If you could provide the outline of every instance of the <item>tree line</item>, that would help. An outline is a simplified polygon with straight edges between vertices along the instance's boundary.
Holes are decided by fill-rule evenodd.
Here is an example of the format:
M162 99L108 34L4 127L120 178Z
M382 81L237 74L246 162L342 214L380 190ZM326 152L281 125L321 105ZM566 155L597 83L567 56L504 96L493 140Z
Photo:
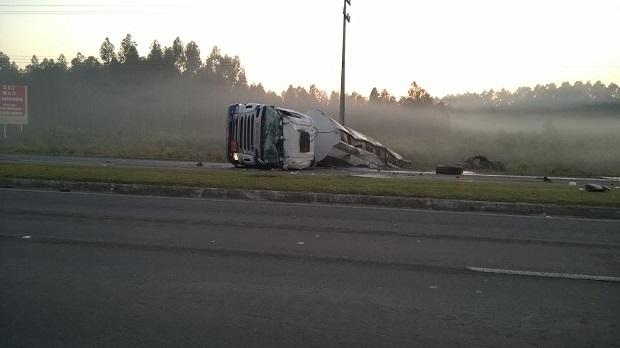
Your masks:
M225 88L236 91L245 90L262 101L293 106L333 106L339 102L339 93L335 91L327 92L312 84L309 88L290 86L279 94L265 90L261 83L248 84L245 71L238 56L224 55L217 46L213 48L204 60L201 56L201 49L194 40L186 44L178 37L168 46L162 46L156 39L151 43L148 56L140 56L135 41L130 33L120 43L118 48L106 37L100 46L99 56L85 56L79 52L70 60L62 53L57 59L49 58L40 59L34 54L28 65L21 69L4 53L0 52L0 79L6 83L17 83L32 82L38 78L45 78L77 80L98 84L113 83L121 85L138 85L164 79L174 78L180 81L189 81L207 88ZM407 96L397 98L384 89L380 92L375 87L367 97L355 91L346 96L348 103L359 104L369 103L380 104L398 104L406 106L444 106L442 101L431 97L429 93L413 81Z
M572 84L568 82L563 82L558 86L554 83L543 85L539 84L534 87L520 87L513 92L503 89L496 91L492 89L479 93L467 93L455 95L444 96L443 101L454 109L465 110L528 111L565 111L577 109L596 109L620 112L620 87L615 83L605 84L598 80L593 84L589 81L585 83L581 81L577 81Z
M236 95L252 96L257 101L302 108L320 107L332 109L339 103L339 93L335 91L327 92L312 84L308 89L291 85L279 94L266 90L261 83L248 84L245 71L238 56L224 55L217 46L213 47L206 58L202 59L200 47L193 40L186 44L178 37L168 46L162 46L156 39L151 43L148 56L140 56L136 44L131 34L127 34L117 47L106 37L100 46L99 57L85 56L79 52L70 61L61 53L56 60L48 58L40 59L34 54L28 65L21 69L5 54L0 51L0 80L6 83L34 83L42 78L53 79L68 82L92 83L100 86L113 84L126 86L150 84L169 79L190 83L194 87L205 89L218 88ZM577 81L573 84L565 82L558 86L553 83L532 87L521 87L512 92L506 89L485 91L480 93L467 93L435 98L414 80L404 97L393 95L386 89L373 88L367 96L355 91L346 96L347 103L357 105L393 105L458 110L550 110L594 106L617 110L620 106L620 88L614 83L606 85L599 81L594 83Z

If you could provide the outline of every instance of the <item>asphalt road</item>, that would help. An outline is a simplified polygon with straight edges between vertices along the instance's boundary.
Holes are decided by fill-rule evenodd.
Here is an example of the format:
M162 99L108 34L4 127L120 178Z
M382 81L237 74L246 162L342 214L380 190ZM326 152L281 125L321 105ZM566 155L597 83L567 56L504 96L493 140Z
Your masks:
M423 211L398 209L148 197L81 193L0 189L0 347L212 346L352 347L429 347L620 346L620 225L617 221Z
M76 165L145 168L188 169L200 170L215 169L221 169L240 170L229 163L209 162L203 161L201 166L197 166L197 161L160 160L132 159L101 157L73 156L32 155L10 154L0 154L0 163L22 163ZM303 175L343 175L382 178L396 178L459 181L486 181L543 183L543 178L536 176L528 176L493 174L485 174L466 171L463 175L458 176L450 175L438 175L433 172L427 171L399 170L381 170L357 167L318 167L313 169L309 169L297 172ZM567 177L549 177L553 182L567 183L572 181L580 185L590 182L614 186L620 186L620 178L614 177L581 178Z

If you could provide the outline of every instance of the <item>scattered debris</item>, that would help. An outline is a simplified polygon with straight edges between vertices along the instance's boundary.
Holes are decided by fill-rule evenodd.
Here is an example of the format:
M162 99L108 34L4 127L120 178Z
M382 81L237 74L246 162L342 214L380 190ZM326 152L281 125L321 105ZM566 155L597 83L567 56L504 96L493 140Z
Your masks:
M603 192L608 191L610 190L608 186L590 183L588 183L584 185L585 190L589 192Z
M204 166L203 162L201 161L200 161L196 163L196 166L200 167Z
M489 160L486 156L481 155L477 155L467 159L464 163L464 168L476 170L477 169L497 171L504 171L506 170L505 166L502 162L498 161L493 161Z
M453 166L441 165L437 165L435 169L436 174L460 175L464 174L463 173L463 167L461 166Z
M547 182L551 182L552 180L546 176L544 176L543 179L543 181Z

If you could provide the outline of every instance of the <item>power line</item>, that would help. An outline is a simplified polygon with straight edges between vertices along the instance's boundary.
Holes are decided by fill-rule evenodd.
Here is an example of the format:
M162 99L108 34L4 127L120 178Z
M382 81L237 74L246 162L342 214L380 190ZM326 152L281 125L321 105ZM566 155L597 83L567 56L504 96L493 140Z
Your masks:
M174 8L179 7L172 4L165 4L162 3L158 4L46 4L38 4L40 5L32 4L0 4L0 8L64 8L68 8L72 7L79 8L86 8L90 7L97 8L137 8L170 7Z
M177 11L169 11L155 10L145 11L141 10L131 11L96 11L94 10L90 11L74 10L76 11L52 10L16 10L14 11L0 10L0 14L7 15L107 15L111 14L122 15L129 15L152 14L169 14Z
M160 6L165 4L136 4L132 5L124 4L0 4L0 7L143 7ZM169 4L164 6L170 6Z

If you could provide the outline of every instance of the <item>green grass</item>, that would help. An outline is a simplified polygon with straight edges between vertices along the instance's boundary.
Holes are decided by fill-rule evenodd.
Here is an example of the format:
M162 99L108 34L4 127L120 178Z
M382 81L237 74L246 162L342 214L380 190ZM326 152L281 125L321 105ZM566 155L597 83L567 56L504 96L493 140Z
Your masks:
M335 193L369 195L378 195L496 201L567 204L620 207L620 189L614 189L610 192L602 193L593 193L581 191L576 187L558 183L545 183L469 182L420 179L386 179L322 175L294 175L290 172L249 170L224 170L202 169L188 170L102 167L98 166L41 165L35 164L0 164L0 178L17 178L116 183L130 183L227 188L254 189Z

